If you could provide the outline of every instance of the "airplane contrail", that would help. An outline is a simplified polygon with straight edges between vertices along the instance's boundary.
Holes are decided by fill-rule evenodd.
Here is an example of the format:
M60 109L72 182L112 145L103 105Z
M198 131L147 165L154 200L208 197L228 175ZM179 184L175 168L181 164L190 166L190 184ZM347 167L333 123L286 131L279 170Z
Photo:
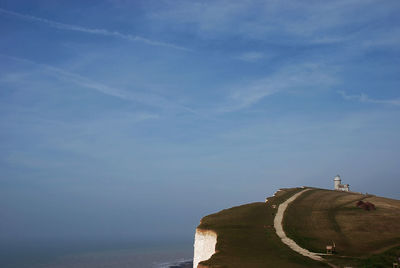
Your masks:
M107 36L115 37L123 39L130 41L135 41L145 43L149 45L156 46L160 46L167 47L175 49L187 51L192 51L190 49L180 46L173 44L149 39L139 36L128 34L121 33L117 31L110 31L105 29L89 28L77 25L63 23L55 21L29 15L19 13L0 8L0 13L6 14L12 16L22 19L45 24L51 27L59 29L86 33Z

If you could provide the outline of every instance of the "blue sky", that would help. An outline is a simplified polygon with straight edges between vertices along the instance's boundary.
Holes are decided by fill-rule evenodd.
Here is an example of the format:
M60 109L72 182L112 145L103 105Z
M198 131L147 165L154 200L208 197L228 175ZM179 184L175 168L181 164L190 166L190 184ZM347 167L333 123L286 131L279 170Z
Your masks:
M164 237L191 238L195 227L202 216L224 208L248 202L261 201L281 187L309 186L332 188L334 177L338 172L354 191L367 192L399 199L400 119L400 33L400 2L358 0L332 1L98 1L12 1L0 2L0 210L2 215L0 237L3 241L67 237L72 239Z

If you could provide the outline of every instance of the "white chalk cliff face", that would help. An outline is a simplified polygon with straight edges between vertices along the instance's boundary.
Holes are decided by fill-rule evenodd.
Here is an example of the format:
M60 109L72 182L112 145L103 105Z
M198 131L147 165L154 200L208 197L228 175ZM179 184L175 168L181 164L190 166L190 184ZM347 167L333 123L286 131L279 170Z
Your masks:
M217 241L217 235L214 231L208 230L204 230L197 228L196 231L195 236L194 249L194 253L193 268L197 268L199 262L206 260L208 260L215 252L215 248Z

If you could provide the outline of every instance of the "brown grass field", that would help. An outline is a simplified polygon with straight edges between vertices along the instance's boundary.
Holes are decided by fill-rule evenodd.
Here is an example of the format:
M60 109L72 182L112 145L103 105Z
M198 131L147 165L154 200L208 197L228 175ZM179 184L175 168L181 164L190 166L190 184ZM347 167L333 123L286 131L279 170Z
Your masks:
M351 262L362 267L385 267L393 262L389 258L394 259L400 252L400 201L392 199L360 194L318 189L314 189L305 193L288 206L284 219L284 226L286 234L301 246L315 252L325 252L325 246L335 241L338 253L330 258L332 263ZM358 200L371 202L376 205L376 210L366 211L355 206ZM378 258L380 254L385 255L387 260L373 264L369 259ZM387 253L391 248L393 253ZM371 263L370 266L364 263Z

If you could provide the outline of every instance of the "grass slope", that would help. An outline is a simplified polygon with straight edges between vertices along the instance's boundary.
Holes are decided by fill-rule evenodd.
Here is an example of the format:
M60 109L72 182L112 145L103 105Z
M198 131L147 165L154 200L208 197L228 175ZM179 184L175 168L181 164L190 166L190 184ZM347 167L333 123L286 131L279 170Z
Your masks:
M218 236L216 248L217 253L208 260L200 263L208 267L252 268L271 267L329 267L322 263L314 261L308 258L296 253L282 243L276 234L273 225L274 216L278 208L272 208L273 204L278 205L302 189L298 188L281 190L276 196L269 198L269 203L254 203L240 206L224 210L215 214L210 215L203 218L198 228L212 230L216 232Z
M290 204L286 211L284 219L284 229L288 236L294 240L301 246L315 252L324 252L325 246L334 241L337 247L338 254L329 258L331 263L351 265L365 267L387 267L391 265L396 256L400 256L400 201L375 196L318 189L314 189L305 193ZM356 207L355 203L360 200L367 201L374 203L377 209L373 211L366 211Z

